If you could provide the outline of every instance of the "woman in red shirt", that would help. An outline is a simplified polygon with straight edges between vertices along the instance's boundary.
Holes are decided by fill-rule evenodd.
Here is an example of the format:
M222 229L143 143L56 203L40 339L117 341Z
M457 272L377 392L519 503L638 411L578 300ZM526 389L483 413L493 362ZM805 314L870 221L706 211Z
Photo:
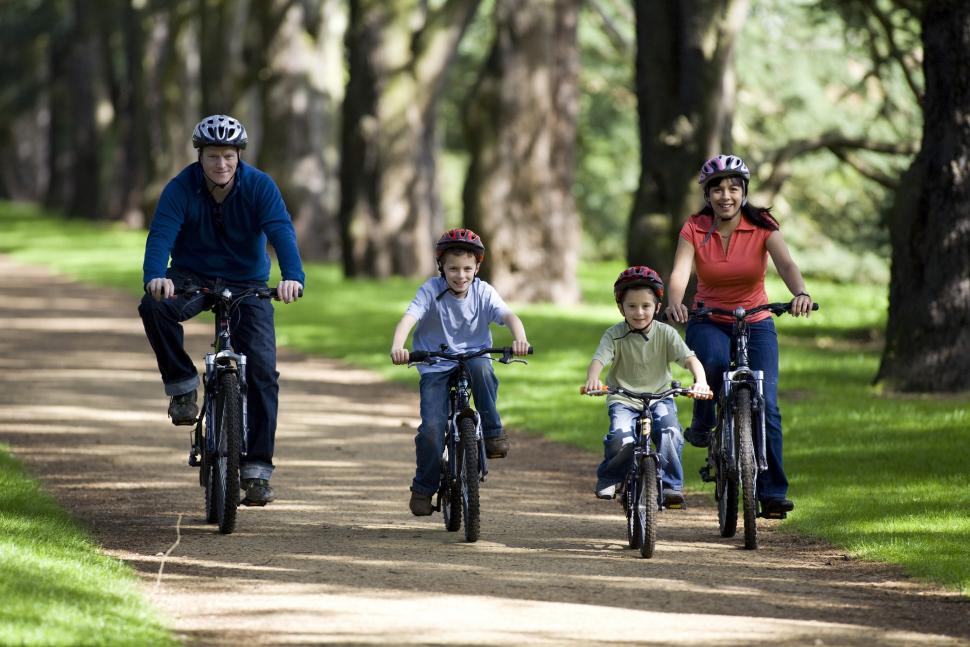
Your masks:
M696 300L707 306L733 310L739 306L748 309L768 302L764 281L769 254L781 278L795 297L791 311L794 316L809 315L812 303L799 270L769 209L749 204L747 200L750 172L741 158L731 154L713 157L702 166L698 182L703 186L706 205L699 213L690 217L682 228L669 284L668 318L680 323L688 322L688 310L682 301L693 267L698 275ZM781 416L777 403L778 361L777 335L770 313L766 311L752 318L749 328L749 362L752 369L764 371L767 470L758 475L757 492L764 512L790 512L795 506L787 497L788 482L783 469ZM689 321L685 339L702 363L713 391L719 393L724 371L728 370L732 345L732 325L727 318L714 316L711 320ZM693 420L684 437L695 446L708 446L710 433L716 422L713 402L695 400Z

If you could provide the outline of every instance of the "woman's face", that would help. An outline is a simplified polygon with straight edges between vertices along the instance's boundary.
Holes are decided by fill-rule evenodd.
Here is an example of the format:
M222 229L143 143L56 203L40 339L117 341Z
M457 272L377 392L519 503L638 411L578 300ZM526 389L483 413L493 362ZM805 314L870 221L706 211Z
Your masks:
M716 217L729 221L739 213L744 199L744 189L741 178L729 177L721 179L719 183L712 186L708 189L708 199L714 211Z

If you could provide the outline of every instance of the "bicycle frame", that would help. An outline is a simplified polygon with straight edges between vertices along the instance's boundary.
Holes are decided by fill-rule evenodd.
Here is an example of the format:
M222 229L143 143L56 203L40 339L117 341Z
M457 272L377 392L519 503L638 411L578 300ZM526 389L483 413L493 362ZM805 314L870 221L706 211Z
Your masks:
M449 456L456 456L460 437L459 433L461 420L467 418L472 418L475 422L480 467L479 480L485 482L488 471L486 454L479 413L471 407L470 386L470 377L464 360L458 360L458 365L452 372L449 382L449 427L446 442L448 448ZM450 460L450 476L453 480L458 478L458 466L456 461ZM440 508L440 491L439 500L436 508Z

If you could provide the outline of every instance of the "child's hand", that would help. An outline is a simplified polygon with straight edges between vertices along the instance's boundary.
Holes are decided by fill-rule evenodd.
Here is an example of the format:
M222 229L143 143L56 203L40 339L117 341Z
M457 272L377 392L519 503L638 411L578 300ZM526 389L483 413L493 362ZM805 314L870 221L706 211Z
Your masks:
M586 392L595 391L602 391L606 389L606 388L601 382L598 377L597 379L588 379L585 385Z
M409 351L403 347L398 349L391 349L391 355L392 363L396 365L404 365L408 363L409 359Z
M520 341L515 339L512 344L513 354L517 356L527 355L529 350L530 346L529 342L525 340Z
M713 398L713 393L710 388L706 383L695 383L691 388L691 392L696 399L709 399Z

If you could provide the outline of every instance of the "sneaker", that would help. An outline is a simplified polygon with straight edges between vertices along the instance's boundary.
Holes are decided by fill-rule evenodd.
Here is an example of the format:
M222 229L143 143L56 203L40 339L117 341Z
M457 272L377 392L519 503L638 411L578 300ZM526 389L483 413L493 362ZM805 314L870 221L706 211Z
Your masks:
M615 496L616 492L616 485L614 484L596 490L596 496L600 499L608 500L612 500Z
M432 502L432 497L429 495L425 495L412 491L409 503L409 509L414 516L426 516L431 515L433 511Z
M709 446L710 442L710 430L696 429L693 427L689 427L684 433L684 437L693 447L705 448Z
M194 390L183 394L172 397L170 403L168 410L168 414L171 419L173 424L182 426L196 424L199 413L197 402L197 392Z
M242 489L247 493L241 503L242 505L251 506L263 506L275 500L275 493L268 480L264 479L244 479L242 485Z
M504 431L498 436L485 438L485 445L486 455L488 459L497 458L503 458L507 456L510 445L508 437Z
M781 514L790 512L795 508L794 503L786 498L775 498L762 501L761 503L762 511L766 514Z
M674 489L664 488L663 491L663 499L665 507L674 507L679 508L683 506L685 500L682 492Z

